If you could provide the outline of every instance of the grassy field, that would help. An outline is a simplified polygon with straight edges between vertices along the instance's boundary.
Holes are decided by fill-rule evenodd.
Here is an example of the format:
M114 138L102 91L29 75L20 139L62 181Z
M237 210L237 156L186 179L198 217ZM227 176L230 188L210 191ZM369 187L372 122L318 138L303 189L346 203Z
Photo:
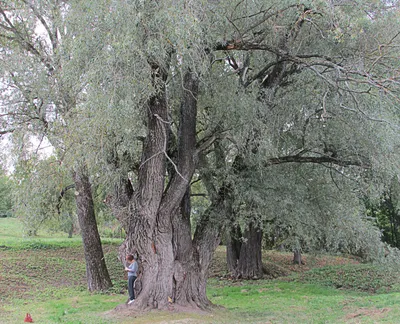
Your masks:
M340 257L305 255L305 266L295 266L291 264L291 254L265 250L263 257L269 268L273 269L271 277L279 273L287 273L288 276L273 279L254 281L236 281L225 278L224 248L220 247L216 252L210 274L208 289L209 299L218 306L212 313L198 313L152 312L145 314L127 314L113 310L116 306L125 302L127 298L123 268L118 262L116 252L119 242L115 240L104 241L105 258L115 287L107 293L90 294L86 289L84 258L79 236L69 239L63 234L53 234L41 233L36 238L23 238L22 229L17 219L9 218L0 218L0 323L22 323L26 313L30 313L35 323L202 323L398 323L400 316L400 275L369 265L363 265L354 260Z

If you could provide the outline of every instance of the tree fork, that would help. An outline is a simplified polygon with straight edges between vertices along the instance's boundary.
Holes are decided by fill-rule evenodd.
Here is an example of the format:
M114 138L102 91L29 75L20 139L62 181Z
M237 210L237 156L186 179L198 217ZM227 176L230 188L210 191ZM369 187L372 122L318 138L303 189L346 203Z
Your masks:
M198 290L183 298L183 284L186 288L189 281L180 281L178 272L182 274L182 278L187 279L199 271L192 271L194 264L190 262L180 262L175 259L184 246L177 244L176 235L174 240L174 233L180 235L180 239L187 239L191 237L187 225L187 214L183 216L186 220L181 226L173 226L173 218L182 212L179 208L189 187L190 181L195 170L197 101L198 83L197 77L189 71L184 74L182 99L180 117L177 158L174 167L175 172L171 177L166 189L164 190L166 168L168 137L168 110L165 93L165 83L155 97L149 101L148 114L148 136L144 144L142 164L139 170L138 190L135 203L135 211L131 214L132 224L128 238L127 246L134 246L138 251L143 270L141 281L142 290L135 303L135 308L144 309L148 308L169 309L173 303L186 305L191 300L195 301L192 305L202 306L203 298L196 301ZM196 287L203 286L197 284L199 276L195 276L190 279L191 284L196 282ZM190 256L196 253L187 253L189 260L193 260ZM160 68L155 76L160 77Z

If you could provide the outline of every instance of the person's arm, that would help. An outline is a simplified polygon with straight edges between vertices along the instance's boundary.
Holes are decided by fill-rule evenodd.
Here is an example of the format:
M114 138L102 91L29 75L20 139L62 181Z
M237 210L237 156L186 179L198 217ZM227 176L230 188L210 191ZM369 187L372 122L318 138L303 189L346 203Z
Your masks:
M129 267L127 267L126 266L125 271L131 272L133 272L137 271L137 263L135 262L131 264L130 263ZM136 266L136 271L135 269Z
M131 272L136 272L137 274L138 270L138 264L135 260L133 267L133 271Z

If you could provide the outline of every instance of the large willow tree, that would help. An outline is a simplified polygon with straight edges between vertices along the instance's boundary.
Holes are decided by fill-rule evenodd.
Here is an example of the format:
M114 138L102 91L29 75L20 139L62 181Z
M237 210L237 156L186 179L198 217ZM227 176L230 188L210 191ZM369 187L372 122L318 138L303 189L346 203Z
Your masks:
M217 1L127 1L77 1L69 3L67 31L73 36L64 45L70 49L72 77L84 65L86 71L78 81L84 85L85 100L71 109L70 145L82 149L97 175L109 185L110 194L107 199L127 233L123 251L137 254L142 268L140 293L134 305L138 308L168 308L169 304L206 308L211 305L206 295L207 270L214 250L220 241L221 229L235 214L238 174L286 163L313 163L334 167L345 176L347 167L352 166L365 170L392 171L394 155L389 154L398 142L395 106L398 102L398 20L396 2L361 1L355 5L353 1ZM190 184L194 176L201 177L211 202L208 208L199 218L192 236L190 218Z

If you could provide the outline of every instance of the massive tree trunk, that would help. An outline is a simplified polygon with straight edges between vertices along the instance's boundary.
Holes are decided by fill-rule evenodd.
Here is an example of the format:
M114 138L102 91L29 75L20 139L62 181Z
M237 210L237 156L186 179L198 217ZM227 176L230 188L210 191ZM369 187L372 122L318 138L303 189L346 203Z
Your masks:
M142 160L138 175L137 191L132 196L131 209L127 237L124 247L128 253L138 253L141 271L140 280L141 291L132 307L144 309L149 308L167 309L172 307L185 306L207 308L210 304L206 295L207 269L213 253L219 242L219 228L206 219L211 219L218 203L211 206L201 221L192 240L190 225L189 185L196 166L196 125L198 82L197 77L188 71L184 74L176 159L172 162L175 173L169 173L167 188L165 188L169 128L165 81L168 73L154 63L153 67L155 83L158 87L158 92L149 100L147 109L148 115L147 125L148 133L143 147Z
M94 207L90 182L85 167L79 167L73 173L73 177L75 185L75 197L78 217L83 243L86 266L86 271L88 287L89 291L103 291L113 286L105 263L101 242L95 217Z

